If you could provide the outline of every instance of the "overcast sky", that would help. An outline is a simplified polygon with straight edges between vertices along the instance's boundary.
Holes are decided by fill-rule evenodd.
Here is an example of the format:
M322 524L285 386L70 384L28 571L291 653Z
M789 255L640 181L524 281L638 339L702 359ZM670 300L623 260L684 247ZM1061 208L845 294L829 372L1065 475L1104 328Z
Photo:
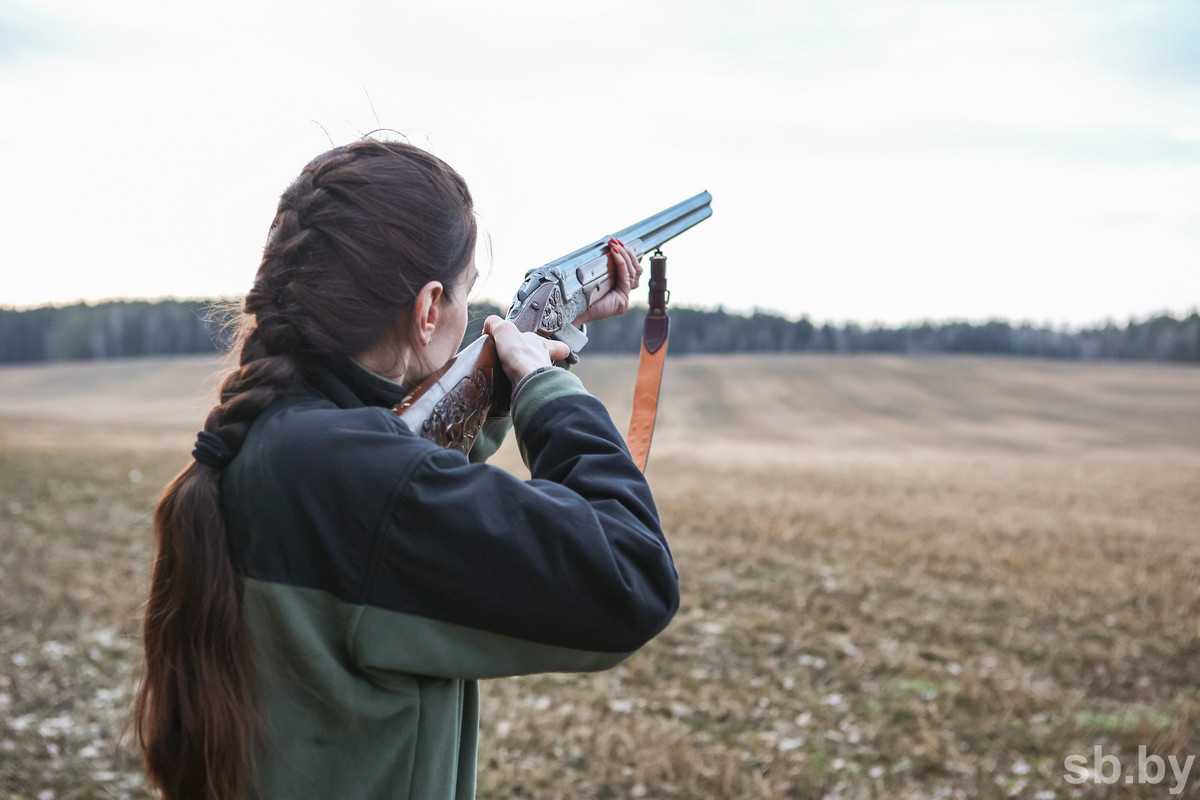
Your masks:
M548 0L502 3L471 0L146 2L142 0L0 0L0 305L33 305L86 298L236 295L248 290L279 193L312 155L379 127L397 130L456 166L471 186L495 256L478 295L507 300L525 271L706 188L714 195L714 216L667 247L674 304L770 309L820 320L872 322L992 318L1078 325L1200 306L1200 3L1195 0L760 0L610 0L601 5Z

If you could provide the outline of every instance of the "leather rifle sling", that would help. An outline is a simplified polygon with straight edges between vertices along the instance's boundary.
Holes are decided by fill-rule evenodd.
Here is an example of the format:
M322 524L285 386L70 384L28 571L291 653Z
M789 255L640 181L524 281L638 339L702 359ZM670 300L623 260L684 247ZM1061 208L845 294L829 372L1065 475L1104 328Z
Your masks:
M649 308L644 323L639 365L629 429L626 439L631 454L639 469L645 471L656 419L669 332L669 317L667 313L666 259L659 250L651 258L651 275L649 285Z

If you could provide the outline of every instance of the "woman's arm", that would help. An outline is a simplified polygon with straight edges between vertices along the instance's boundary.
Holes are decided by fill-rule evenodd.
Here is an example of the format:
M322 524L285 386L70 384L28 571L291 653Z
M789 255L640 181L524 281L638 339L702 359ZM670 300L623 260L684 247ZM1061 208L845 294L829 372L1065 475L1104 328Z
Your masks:
M468 463L458 452L431 450L394 498L394 511L372 558L364 608L352 630L352 654L362 668L381 681L394 671L450 677L476 678L544 671L604 669L618 662L660 632L678 606L678 580L648 486L626 450L605 409L569 372L552 370L531 378L514 399L514 425L533 478L524 482L500 470Z

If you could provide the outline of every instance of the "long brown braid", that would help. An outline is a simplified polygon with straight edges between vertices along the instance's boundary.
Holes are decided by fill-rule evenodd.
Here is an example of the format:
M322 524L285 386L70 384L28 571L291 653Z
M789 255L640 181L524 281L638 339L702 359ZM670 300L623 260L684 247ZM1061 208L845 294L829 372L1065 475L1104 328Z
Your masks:
M276 399L298 389L304 357L314 354L357 355L387 336L402 336L418 290L429 281L441 281L447 297L470 261L477 238L472 199L461 177L436 157L405 143L365 140L326 152L312 161L282 195L254 284L244 301L242 323L234 345L239 365L222 381L218 403L207 416L201 436L227 460L239 450L254 420ZM241 617L241 584L230 558L220 496L221 460L190 462L165 490L154 513L156 556L144 623L145 669L134 710L137 735L150 778L168 800L242 800L251 782L248 766L259 733L255 711L256 691L249 636Z

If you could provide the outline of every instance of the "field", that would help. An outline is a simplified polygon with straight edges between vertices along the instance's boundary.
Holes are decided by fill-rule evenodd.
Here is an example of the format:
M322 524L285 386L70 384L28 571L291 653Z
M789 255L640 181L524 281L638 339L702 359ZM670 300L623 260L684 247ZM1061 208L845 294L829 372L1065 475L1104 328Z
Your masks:
M945 798L1200 797L1200 718L1200 370L1156 365L1084 364L999 359L783 356L746 358L697 357L671 361L649 474L678 562L684 593L680 614L664 634L616 670L600 674L533 676L485 683L480 760L480 798ZM214 359L191 358L0 369L0 798L147 798L128 747L127 711L136 675L138 614L148 575L149 512L159 489L184 462L219 365ZM595 356L580 371L625 427L633 361ZM505 448L495 462L520 473L515 449Z

